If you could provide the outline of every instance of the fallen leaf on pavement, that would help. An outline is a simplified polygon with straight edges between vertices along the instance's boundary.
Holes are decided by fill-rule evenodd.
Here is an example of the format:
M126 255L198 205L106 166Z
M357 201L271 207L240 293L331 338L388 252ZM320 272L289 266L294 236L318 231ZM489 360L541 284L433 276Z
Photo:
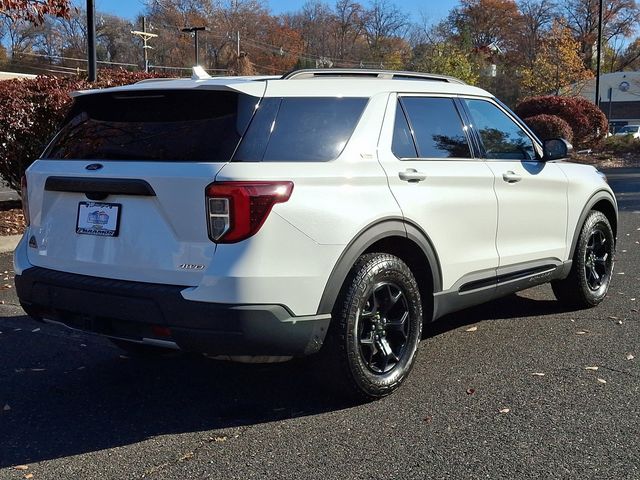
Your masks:
M609 319L617 320L618 318L619 317L613 316L609 316Z
M25 479L31 479L35 476L31 473L29 473L25 475L24 478Z
M227 436L216 436L215 438L214 436L214 441L219 443L221 442L225 442L227 440Z
M44 368L31 368L30 370L33 372L41 372L47 370Z
M626 355L626 359L629 360L633 360L635 358L633 354L629 353Z
M599 367L597 366L588 366L584 368L587 370L597 371Z
M577 331L576 334L579 335L583 335L589 332L585 331Z
M31 332L34 333L38 332L42 329L38 328L33 329Z
M11 409L11 407L7 404L5 404L3 408L3 411L10 411Z
M29 466L27 465L18 465L14 467L14 470L23 471L25 471L29 469Z
M467 332L473 332L477 331L478 327L474 326L475 327L471 327L465 330Z
M470 388L466 390L467 395L473 395L475 393L475 389L474 388Z
M511 412L509 408L503 408L499 410L499 413L503 413L503 414Z
M605 379L599 378L596 380L601 383L605 384L608 382Z
M422 420L427 423L431 423L432 421L432 416L427 416Z
M619 272L616 274L620 275L624 275L625 273L623 272Z
M535 376L545 376L545 373L539 372L533 372L532 375Z
M125 355L121 355L123 354L119 355L119 358L124 359L129 359L129 357Z

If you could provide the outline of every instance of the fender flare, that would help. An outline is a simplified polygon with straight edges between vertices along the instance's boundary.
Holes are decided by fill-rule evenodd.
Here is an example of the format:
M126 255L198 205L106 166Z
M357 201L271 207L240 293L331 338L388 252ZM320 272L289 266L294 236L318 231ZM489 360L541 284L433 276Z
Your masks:
M317 310L317 314L327 314L331 313L346 277L358 258L374 243L388 237L398 236L407 238L419 246L427 258L432 275L434 292L440 291L442 287L442 277L440 263L432 243L428 236L417 226L400 217L391 217L379 220L363 228L345 248L336 263L327 281Z
M573 258L577 244L582 228L589 213L592 209L594 205L602 200L608 201L610 203L617 215L617 205L615 200L607 190L599 190L592 195L586 203L579 217L573 233L569 255L569 260L573 259Z

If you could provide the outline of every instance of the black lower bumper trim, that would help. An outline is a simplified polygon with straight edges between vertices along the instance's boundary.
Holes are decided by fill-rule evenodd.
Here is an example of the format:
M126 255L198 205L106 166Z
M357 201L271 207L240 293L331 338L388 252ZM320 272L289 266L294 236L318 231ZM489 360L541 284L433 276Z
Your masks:
M295 317L282 305L244 305L197 302L184 299L180 292L187 287L107 279L63 272L33 266L17 275L15 281L17 294L26 312L33 317L50 319L76 329L109 336L140 341L144 338L172 341L184 350L218 355L285 355L302 356L317 352L322 344L330 319ZM154 327L169 327L170 337L157 335L159 329Z

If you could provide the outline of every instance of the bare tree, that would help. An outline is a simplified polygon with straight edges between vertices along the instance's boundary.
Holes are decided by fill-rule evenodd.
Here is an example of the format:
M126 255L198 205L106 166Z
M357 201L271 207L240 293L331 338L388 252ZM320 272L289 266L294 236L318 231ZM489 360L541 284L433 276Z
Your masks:
M368 43L371 49L375 54L380 48L381 41L386 38L397 37L402 37L407 31L409 26L408 15L388 0L373 0L369 9L366 11L364 19L364 28Z
M532 64L535 59L540 41L543 34L549 30L556 15L556 11L557 7L553 0L520 0L518 6L522 15L522 31L521 50L528 64Z
M599 0L567 0L564 4L562 11L566 20L566 24L572 31L579 43L584 63L587 68L593 68L595 47L597 36ZM625 37L631 35L640 22L640 11L635 0L605 0L603 12L603 43L607 43L617 37Z

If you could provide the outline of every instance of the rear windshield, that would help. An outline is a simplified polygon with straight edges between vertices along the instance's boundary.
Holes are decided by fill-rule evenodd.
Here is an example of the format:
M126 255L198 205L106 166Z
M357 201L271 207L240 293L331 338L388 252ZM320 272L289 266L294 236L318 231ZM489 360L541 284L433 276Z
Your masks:
M99 159L110 160L187 161L229 161L254 113L258 98L234 92L212 91L147 91L143 92L101 93L78 97L75 102L64 126L44 153L42 158L90 160Z
M310 97L287 97L283 98L267 98L263 99L233 160L255 162L265 161L274 162L319 162L332 160L338 157L352 134L367 104L368 98Z

